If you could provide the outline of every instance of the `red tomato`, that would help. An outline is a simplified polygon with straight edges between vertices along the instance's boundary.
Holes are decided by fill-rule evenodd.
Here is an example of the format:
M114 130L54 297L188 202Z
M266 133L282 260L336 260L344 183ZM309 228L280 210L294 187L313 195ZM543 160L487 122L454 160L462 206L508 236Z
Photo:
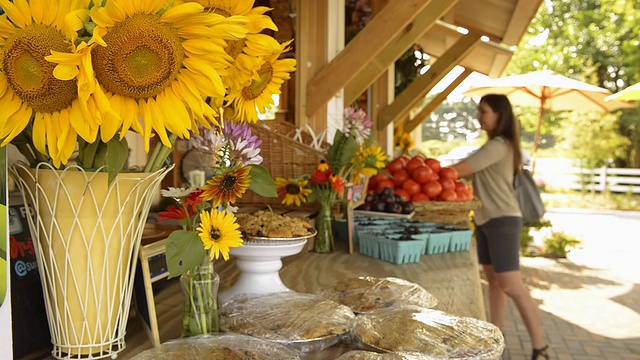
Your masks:
M403 169L399 169L401 170L396 171L391 174L393 176L393 180L395 187L400 188L401 188L405 181L410 178L410 177L409 173L405 170Z
M422 192L430 198L433 199L437 198L441 193L443 189L442 190L442 186L439 181L431 180L423 185L422 190Z
M388 187L392 189L394 189L394 184L392 180L390 179L386 179L378 183L376 190L376 191L380 191L385 188Z
M472 196L466 191L456 191L457 199L457 201L462 202L466 202L472 200Z
M439 172L441 168L441 164L440 163L437 159L432 158L428 158L425 160L425 164L430 167L431 167L434 172Z
M400 196L402 197L404 201L410 201L411 195L405 190L401 188L393 190L395 194Z
M422 202L426 202L430 201L430 198L425 194L421 193L417 193L417 194L411 196L411 202L416 203Z
M442 201L451 202L455 202L457 199L457 195L455 191L456 190L450 189L449 190L445 190L440 194L439 199Z
M439 181L442 187L443 191L447 190L451 190L455 191L455 181L451 179L443 178L441 178L437 181Z
M403 154L399 159L402 161L403 167L406 167L411 158L409 155Z
M408 192L412 196L416 194L421 192L421 187L418 183L411 179L407 179L402 186L402 188Z
M404 162L400 158L396 158L387 165L387 168L390 173L393 173L400 170L404 168Z
M441 179L446 178L454 180L454 181L458 179L458 171L453 168L445 167L447 168L443 168L439 171L439 175Z
M420 184L424 184L431 180L432 179L433 171L429 166L423 165L414 169L411 174L411 178Z
M467 184L463 182L459 181L456 181L455 184L455 191L458 192L468 192L469 190L469 188Z
M411 158L405 167L405 169L410 173L412 173L413 170L420 166L426 165L424 164L424 160L421 157L417 156Z
M384 180L388 179L388 177L384 174L380 172L372 176L369 181L370 185L372 183L375 185Z

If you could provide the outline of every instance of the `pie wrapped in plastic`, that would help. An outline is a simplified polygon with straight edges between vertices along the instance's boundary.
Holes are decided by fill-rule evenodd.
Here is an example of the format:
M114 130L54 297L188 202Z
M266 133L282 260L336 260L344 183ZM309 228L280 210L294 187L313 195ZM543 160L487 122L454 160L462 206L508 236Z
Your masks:
M385 278L365 277L354 277L340 280L327 289L322 289L317 293L334 301L347 306L357 313L366 313L387 308L401 308L407 306L418 306L427 308L431 308L437 305L437 299L420 285L401 279L390 277Z
M381 310L373 313L360 315L354 324L353 333L356 339L366 345L375 349L423 359L444 359L487 360L499 358L504 348L504 339L500 330L493 324L473 318L455 316L436 310L415 307L411 308Z
M349 308L317 295L292 292L279 292L257 296L239 295L222 305L220 312L221 316L221 328L225 331L249 335L266 340L279 342L299 352L319 351L335 344L349 331L356 316Z
M370 351L362 350L353 350L339 356L336 360L406 360L403 356L397 354L389 353L378 353Z
M135 356L132 360L191 360L195 359L204 360L268 360L272 359L291 360L300 360L299 356L291 350L280 344L270 342L248 336L235 334L226 334L217 336L208 335L172 340L164 343L157 347L145 351Z

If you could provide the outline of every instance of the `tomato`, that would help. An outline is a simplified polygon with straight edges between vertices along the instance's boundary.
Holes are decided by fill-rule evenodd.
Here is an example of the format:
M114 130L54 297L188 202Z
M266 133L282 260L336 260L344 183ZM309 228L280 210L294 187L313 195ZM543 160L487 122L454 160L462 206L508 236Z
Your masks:
M393 180L395 187L401 188L405 181L410 178L409 174L406 170L402 169L397 171L396 171L391 174L393 177L392 181Z
M389 173L393 173L397 171L402 170L404 167L404 163L402 159L400 158L396 158L387 165L387 168Z
M417 194L411 196L411 202L415 203L422 202L426 202L430 201L430 198L425 194L421 193L417 193Z
M454 181L458 179L458 173L456 169L447 167L446 168L442 168L439 172L440 179L445 178L450 179L454 180Z
M458 192L468 192L469 190L469 188L467 184L463 182L459 181L456 181L455 184L455 191Z
M462 202L464 202L472 200L473 198L469 193L468 191L456 191L457 199L457 201Z
M442 186L439 181L431 180L423 185L422 190L422 192L430 198L433 199L437 198L441 193L442 191Z
M451 179L443 178L441 178L437 181L441 184L443 191L447 190L451 190L455 191L455 181Z
M414 169L411 173L411 178L420 184L424 184L431 180L433 173L433 171L429 166L423 165Z
M393 181L390 179L385 179L378 183L377 187L376 188L377 191L381 191L383 189L388 187L389 188L394 189L395 186L394 185Z
M393 190L395 194L400 196L402 197L404 201L410 201L411 195L405 190L401 188Z
M411 159L411 157L409 155L405 154L403 154L399 159L402 161L403 167L407 167L406 166Z
M432 158L428 158L425 160L425 164L430 167L431 167L434 172L439 172L441 168L441 164L440 163L437 159Z
M424 164L424 160L421 157L417 156L411 158L405 167L405 169L410 173L412 173L413 170L420 166L426 165Z
M384 180L388 179L388 177L384 174L380 172L373 175L369 180L370 185L372 183L375 185Z
M411 179L407 179L402 186L402 188L408 192L412 196L416 194L421 192L421 187L418 183Z
M445 190L440 194L439 199L442 201L451 202L455 202L457 199L457 195L455 191L456 190L450 189L449 190Z

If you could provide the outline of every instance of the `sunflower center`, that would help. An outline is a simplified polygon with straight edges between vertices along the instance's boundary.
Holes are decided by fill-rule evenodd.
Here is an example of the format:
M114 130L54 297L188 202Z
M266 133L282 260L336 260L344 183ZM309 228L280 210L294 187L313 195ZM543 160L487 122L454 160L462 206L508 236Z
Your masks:
M13 38L9 38L4 49L4 60L0 67L0 71L6 75L7 81L12 90L30 107L36 111L43 113L52 113L63 109L71 105L72 101L77 98L77 87L75 79L66 81L56 79L52 74L56 64L45 60L45 56L51 55L51 50L68 53L73 50L70 41L59 31L53 27L40 24L35 24L18 30Z
M233 175L227 175L222 179L221 184L223 191L229 191L233 190L237 182L237 177Z
M212 228L209 234L211 239L214 241L219 241L221 238L221 231L217 228Z
M231 56L231 58L236 59L241 52L242 54L242 51L245 45L245 39L241 39L237 40L228 40L227 43L226 47L224 49L227 54Z
M258 72L260 79L259 81L253 80L251 84L243 89L242 92L243 96L247 99L254 99L258 97L267 87L271 81L273 77L273 69L270 63L264 63Z
M169 25L160 22L158 16L151 14L136 14L112 27L103 38L107 45L106 47L98 46L92 50L93 65L96 77L101 84L109 91L126 97L141 98L148 98L159 94L175 79L181 67L184 56L179 36Z
M285 189L287 193L292 195L296 195L300 194L300 188L298 185L294 184L287 184L285 188Z

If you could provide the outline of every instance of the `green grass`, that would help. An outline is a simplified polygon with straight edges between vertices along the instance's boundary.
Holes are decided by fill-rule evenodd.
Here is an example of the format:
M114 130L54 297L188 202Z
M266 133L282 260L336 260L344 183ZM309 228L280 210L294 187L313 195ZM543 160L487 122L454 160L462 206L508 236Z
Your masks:
M542 198L547 208L575 208L601 210L623 210L640 211L640 195L612 194L584 194L573 192L556 192L550 193L546 192L542 193Z

